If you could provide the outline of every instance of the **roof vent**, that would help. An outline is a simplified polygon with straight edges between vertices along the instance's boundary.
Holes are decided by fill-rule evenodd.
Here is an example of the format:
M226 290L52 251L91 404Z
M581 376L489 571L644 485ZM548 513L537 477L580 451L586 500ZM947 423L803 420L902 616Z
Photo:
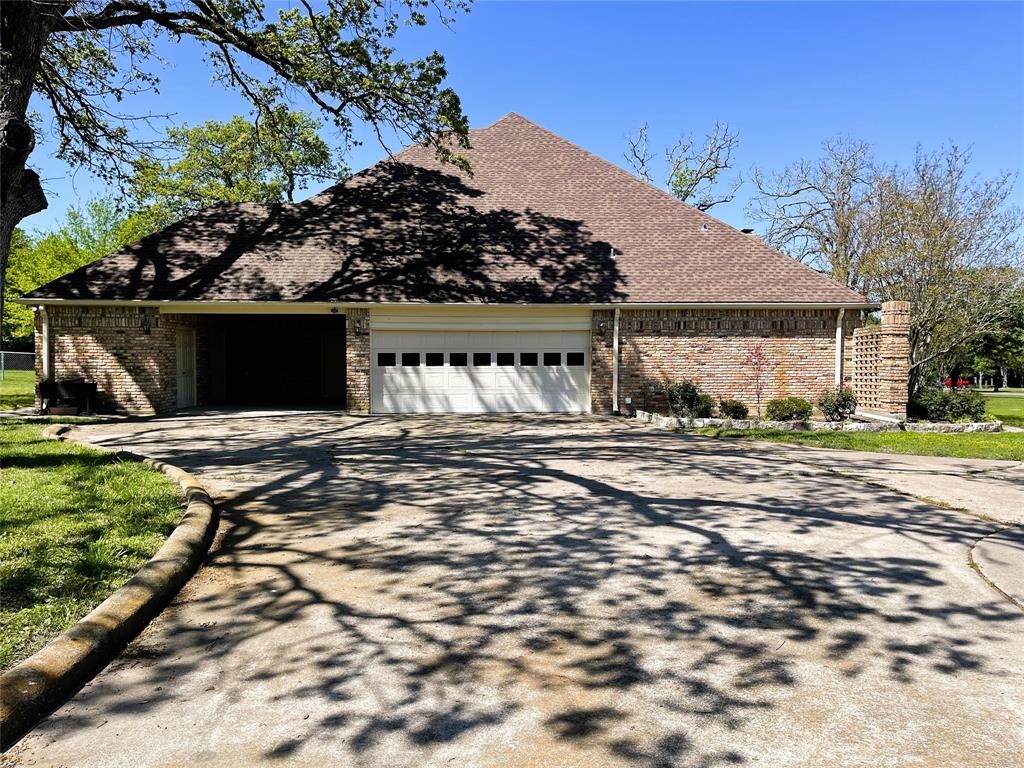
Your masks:
M706 222L701 224L701 230L706 232L709 231L709 226Z

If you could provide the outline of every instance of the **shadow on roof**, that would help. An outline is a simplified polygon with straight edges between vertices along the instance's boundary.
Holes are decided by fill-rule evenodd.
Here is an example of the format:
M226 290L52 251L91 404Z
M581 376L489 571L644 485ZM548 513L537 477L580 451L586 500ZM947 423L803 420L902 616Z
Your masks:
M453 174L397 162L381 163L301 204L265 206L248 204L215 206L37 290L34 295L76 299L310 301L535 302L607 302L623 297L623 281L613 253L614 244L594 238L580 221L541 214L525 206L521 210L477 208L482 193Z

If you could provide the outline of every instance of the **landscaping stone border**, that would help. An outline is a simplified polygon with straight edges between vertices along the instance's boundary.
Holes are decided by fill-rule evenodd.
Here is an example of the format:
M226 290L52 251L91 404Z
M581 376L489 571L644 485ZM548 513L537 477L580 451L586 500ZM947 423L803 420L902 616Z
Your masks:
M130 579L86 616L39 651L0 676L0 749L6 750L20 739L41 719L75 693L119 653L172 599L197 569L209 549L217 526L217 515L209 493L192 475L172 465L125 451L113 451L119 458L140 462L163 473L181 488L186 505L182 518L155 555ZM42 430L45 437L65 441L71 428L66 425L55 425Z
M665 429L676 429L689 430L705 428L721 428L745 430L764 429L788 431L906 432L958 433L997 432L1002 431L1002 421L960 423L930 422L867 422L855 421L833 422L811 421L775 421L751 419L731 419L709 418L687 419L658 415L637 409L634 419Z

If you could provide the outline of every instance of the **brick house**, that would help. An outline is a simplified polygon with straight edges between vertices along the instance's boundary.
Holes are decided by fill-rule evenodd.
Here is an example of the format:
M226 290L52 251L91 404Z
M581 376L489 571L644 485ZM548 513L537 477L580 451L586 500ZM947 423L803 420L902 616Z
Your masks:
M662 406L659 385L669 378L695 378L711 395L753 401L753 383L744 361L754 344L768 351L767 395L815 396L860 374L871 407L894 413L906 407L899 390L902 329L900 311L889 313L883 326L859 330L870 301L745 234L681 202L518 115L510 114L487 128L471 131L471 175L440 164L424 147L414 146L301 203L216 205L42 287L19 300L37 308L37 369L41 379L83 378L97 383L103 408L148 414L207 404L334 402L352 412L609 412ZM869 357L856 361L857 338Z

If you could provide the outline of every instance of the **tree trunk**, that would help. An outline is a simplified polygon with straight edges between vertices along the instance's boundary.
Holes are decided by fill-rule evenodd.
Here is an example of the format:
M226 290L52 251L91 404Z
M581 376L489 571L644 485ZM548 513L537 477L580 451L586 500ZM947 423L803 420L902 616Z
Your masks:
M63 4L42 5L32 2L5 2L0 5L0 287L5 286L12 231L22 219L46 208L47 202L37 173L26 168L25 164L35 145L35 134L25 118L40 64L43 48L57 18L63 12ZM3 311L3 293L0 289L0 317Z

